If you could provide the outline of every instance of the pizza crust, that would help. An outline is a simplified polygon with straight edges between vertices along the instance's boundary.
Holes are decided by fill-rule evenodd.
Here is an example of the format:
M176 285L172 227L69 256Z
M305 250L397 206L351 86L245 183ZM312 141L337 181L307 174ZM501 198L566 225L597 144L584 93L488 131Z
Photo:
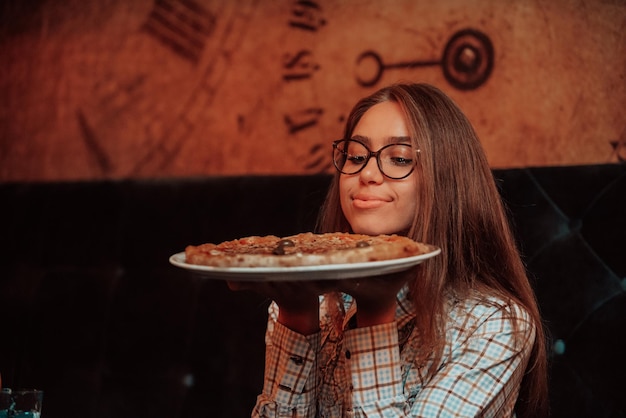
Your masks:
M247 237L215 244L209 243L196 246L190 245L185 249L186 263L218 267L281 267L360 263L403 258L423 254L433 250L430 246L416 242L407 237L396 235L381 235L373 236L344 233L328 233L322 234L303 233L286 237L279 237L272 235Z

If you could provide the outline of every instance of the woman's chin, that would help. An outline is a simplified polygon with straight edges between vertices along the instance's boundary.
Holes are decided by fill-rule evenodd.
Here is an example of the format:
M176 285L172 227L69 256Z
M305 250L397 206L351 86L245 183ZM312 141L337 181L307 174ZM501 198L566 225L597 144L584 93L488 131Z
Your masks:
M395 228L390 228L383 226L385 225L375 226L377 227L365 226L361 227L359 226L353 227L353 233L373 236L380 235L389 235L398 233Z

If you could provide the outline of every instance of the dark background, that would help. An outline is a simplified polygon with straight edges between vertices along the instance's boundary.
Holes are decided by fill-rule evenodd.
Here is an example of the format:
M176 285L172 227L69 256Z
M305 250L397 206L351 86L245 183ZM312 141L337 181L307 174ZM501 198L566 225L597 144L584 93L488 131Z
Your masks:
M168 263L168 258L188 245L258 234L286 235L312 229L330 176L272 176L56 183L0 184L0 319L0 370L4 387L34 387L44 390L44 418L247 417L262 386L265 324L268 301L248 293L230 293L224 282L198 278ZM626 165L605 165L494 170L513 222L551 337L551 400L554 417L626 417L624 392L626 304L625 286L626 270Z

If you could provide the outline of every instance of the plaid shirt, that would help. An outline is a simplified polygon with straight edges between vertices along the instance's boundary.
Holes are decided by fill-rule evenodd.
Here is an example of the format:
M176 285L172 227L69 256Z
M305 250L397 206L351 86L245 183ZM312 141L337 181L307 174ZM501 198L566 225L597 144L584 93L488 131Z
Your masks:
M508 305L494 298L486 300L471 299L462 301L451 300L446 328L447 342L436 374L428 375L430 361L418 363L419 336L414 326L415 312L404 288L398 295L396 322L364 328L350 328L350 321L357 309L350 295L342 296L346 312L341 331L334 327L323 298L321 305L321 332L306 337L291 331L277 322L278 308L273 303L270 307L266 343L265 385L251 416L256 417L473 417L511 417L535 336L535 329L527 312L517 305Z

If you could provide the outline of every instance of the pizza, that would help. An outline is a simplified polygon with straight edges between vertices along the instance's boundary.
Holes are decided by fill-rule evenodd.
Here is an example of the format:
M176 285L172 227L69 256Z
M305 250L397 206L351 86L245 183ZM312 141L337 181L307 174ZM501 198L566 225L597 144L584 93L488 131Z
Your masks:
M188 245L185 250L185 263L216 267L284 267L358 263L396 259L424 254L433 250L430 246L400 235L378 235L374 236L346 233L329 233L317 234L308 232L284 237L271 235L263 236L251 236L215 244Z

